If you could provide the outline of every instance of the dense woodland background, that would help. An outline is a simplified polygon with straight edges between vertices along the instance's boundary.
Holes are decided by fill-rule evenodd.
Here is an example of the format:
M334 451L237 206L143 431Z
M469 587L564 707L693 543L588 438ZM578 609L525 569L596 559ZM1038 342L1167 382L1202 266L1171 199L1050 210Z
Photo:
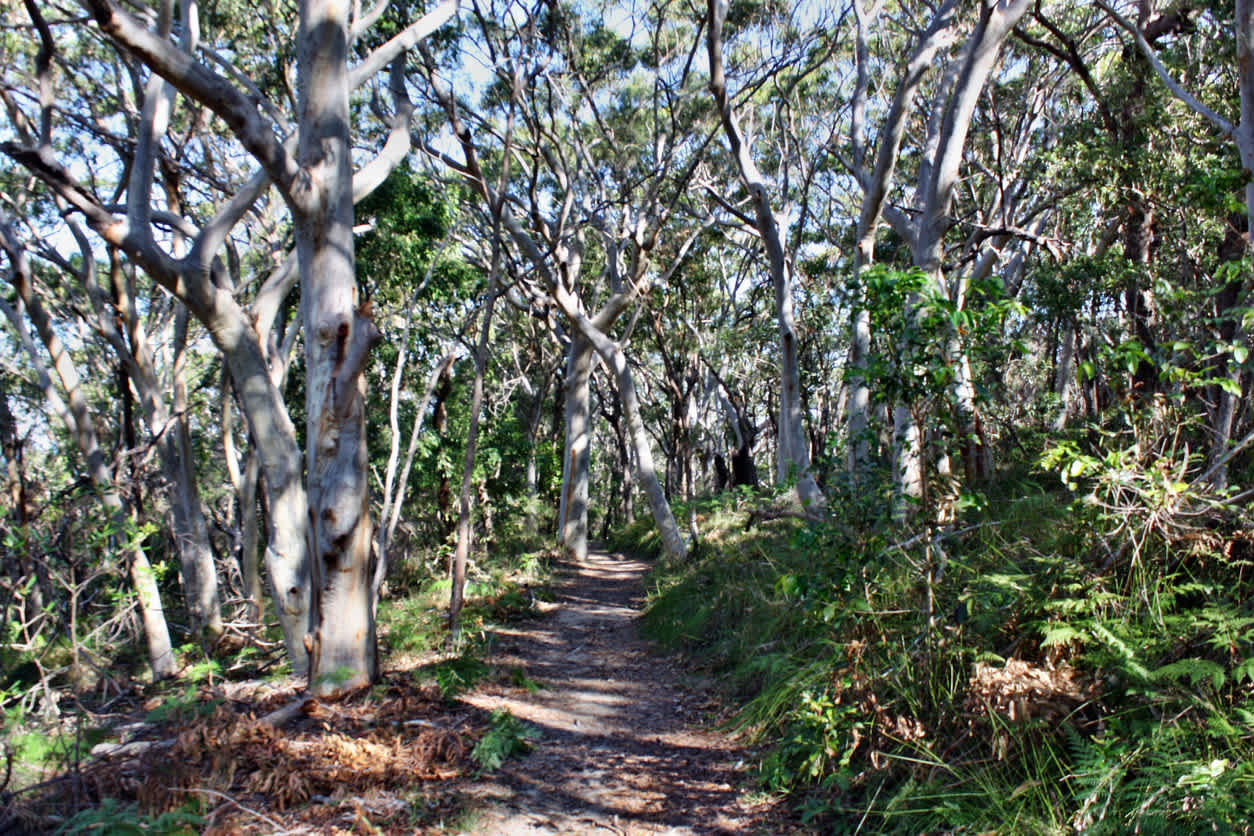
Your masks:
M1062 1L511 3L183 0L4 0L0 25L0 273L0 459L4 463L0 684L15 789L79 754L35 742L79 738L90 711L135 690L295 671L331 699L379 679L379 651L469 649L499 598L534 582L548 548L582 557L592 538L657 556L648 622L655 637L716 673L760 749L762 789L787 794L807 826L853 832L1247 832L1254 807L1254 582L1250 221L1254 200L1254 4ZM141 812L167 814L168 797Z

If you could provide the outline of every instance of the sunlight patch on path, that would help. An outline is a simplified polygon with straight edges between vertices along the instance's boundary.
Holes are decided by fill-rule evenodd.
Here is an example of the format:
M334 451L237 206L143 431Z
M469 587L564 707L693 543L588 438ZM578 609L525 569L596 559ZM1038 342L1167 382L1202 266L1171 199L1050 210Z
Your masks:
M542 732L534 752L477 783L471 792L485 804L460 832L470 836L618 834L636 836L754 833L755 809L744 801L738 786L743 783L745 756L729 738L701 729L711 702L703 693L680 686L680 674L637 635L644 564L619 555L592 553L583 565L572 566L558 593L558 603L547 616L497 633L496 664L520 669L543 688L531 692L521 687L488 686L463 698L465 702L484 712L503 708Z

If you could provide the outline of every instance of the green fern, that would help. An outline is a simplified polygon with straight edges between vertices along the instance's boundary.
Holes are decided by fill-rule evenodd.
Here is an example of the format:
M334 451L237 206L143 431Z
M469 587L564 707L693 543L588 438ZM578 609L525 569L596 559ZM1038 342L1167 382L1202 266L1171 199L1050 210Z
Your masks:
M533 747L533 741L540 737L540 731L516 718L506 709L498 708L491 713L489 720L490 727L472 751L472 757L483 773L497 770L510 758L527 754Z

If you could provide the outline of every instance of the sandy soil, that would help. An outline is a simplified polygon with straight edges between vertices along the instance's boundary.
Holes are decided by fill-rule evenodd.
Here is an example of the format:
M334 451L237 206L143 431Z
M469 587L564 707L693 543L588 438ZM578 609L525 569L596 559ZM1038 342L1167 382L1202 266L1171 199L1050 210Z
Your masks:
M547 834L642 836L646 834L773 834L788 831L769 799L754 798L747 765L752 757L735 741L711 728L716 706L706 685L670 662L637 633L645 564L619 554L592 553L583 564L566 566L560 574L554 603L542 605L546 615L497 631L493 663L518 669L542 688L488 685L463 698L484 712L504 708L542 733L531 755L509 761L494 775L481 779L467 789L471 811L464 817L464 836L505 836Z

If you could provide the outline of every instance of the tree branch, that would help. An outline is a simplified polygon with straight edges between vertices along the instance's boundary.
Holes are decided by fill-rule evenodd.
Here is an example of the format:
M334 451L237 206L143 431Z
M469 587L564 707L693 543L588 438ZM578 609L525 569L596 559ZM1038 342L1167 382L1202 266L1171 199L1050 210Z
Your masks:
M224 120L243 145L259 162L282 193L287 197L299 172L299 167L258 111L257 104L222 77L147 29L138 19L116 7L111 0L82 0L104 32L190 98L203 104Z

